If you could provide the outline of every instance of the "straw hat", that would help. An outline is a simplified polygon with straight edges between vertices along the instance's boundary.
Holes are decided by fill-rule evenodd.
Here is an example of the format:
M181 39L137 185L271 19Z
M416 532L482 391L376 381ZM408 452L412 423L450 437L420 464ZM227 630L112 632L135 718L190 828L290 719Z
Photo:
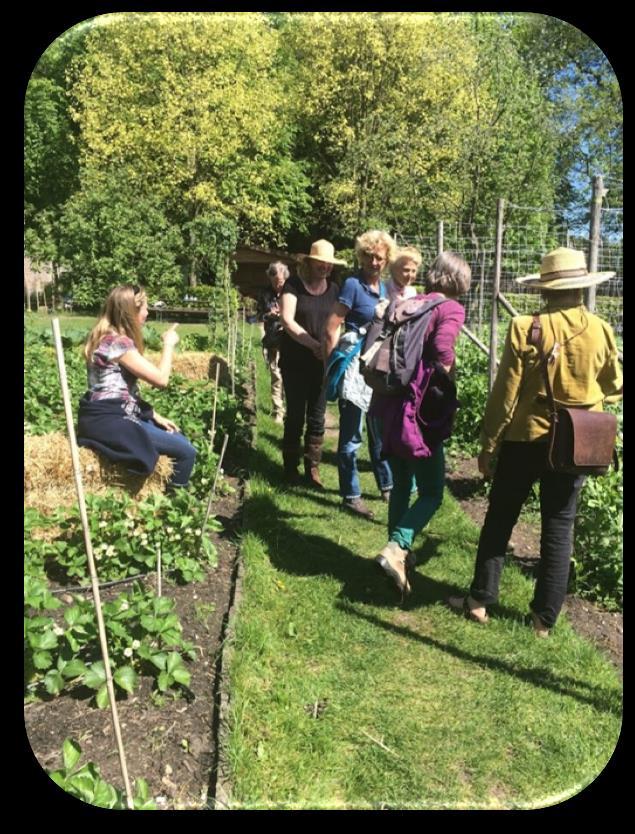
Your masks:
M300 260L309 258L331 264L336 265L346 265L345 261L334 258L334 247L330 242L324 239L321 239L312 243L309 255L301 254L296 257Z
M517 278L516 281L531 289L565 290L589 287L607 280L615 276L616 272L600 272L588 273L586 265L585 252L564 247L561 247L543 256L541 263L540 273L533 274Z

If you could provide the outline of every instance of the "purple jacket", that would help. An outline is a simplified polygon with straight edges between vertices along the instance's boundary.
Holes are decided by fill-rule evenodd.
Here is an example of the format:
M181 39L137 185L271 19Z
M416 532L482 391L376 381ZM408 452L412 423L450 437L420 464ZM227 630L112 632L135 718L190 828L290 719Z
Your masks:
M450 366L454 363L454 345L465 317L464 308L457 302L452 300L432 311L435 318L431 322L422 359L404 397L391 397L374 394L369 413L382 422L382 457L394 456L407 459L430 457L441 442L450 436L455 412L459 405L454 384L441 365Z

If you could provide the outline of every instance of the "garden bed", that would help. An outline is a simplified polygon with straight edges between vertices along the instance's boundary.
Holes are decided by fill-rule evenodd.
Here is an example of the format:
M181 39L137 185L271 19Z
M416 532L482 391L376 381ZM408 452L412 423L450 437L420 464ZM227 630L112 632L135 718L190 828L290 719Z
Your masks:
M97 570L123 743L136 807L166 809L206 808L215 786L218 687L225 630L234 587L246 456L251 445L255 418L246 374L239 370L233 383L221 375L218 391L209 377L210 344L203 345L208 354L182 354L181 361L195 365L175 372L167 390L152 392L151 400L156 409L171 417L197 448L197 461L189 488L167 499L157 484L145 495L123 482L118 489L102 491L99 472L96 485L87 482L86 503ZM30 745L41 768L73 796L104 807L125 807L122 777L98 641L82 530L75 495L66 494L70 473L58 466L49 485L60 501L38 506L31 485L25 483L25 724ZM33 442L27 451L31 463L39 462L37 449L62 445L57 433L63 430L53 353L43 338L28 339L25 431ZM75 403L85 384L85 371L79 353L79 338L66 337L64 348L72 399ZM156 570L159 553L163 564L163 593L158 593ZM209 516L206 512L212 482L216 486ZM218 450L230 441L222 463ZM203 379L192 378L201 367Z
M172 583L164 584L163 594L176 602L175 611L183 628L183 638L193 643L199 653L197 661L190 664L191 681L186 691L176 697L169 694L158 700L152 696L152 682L145 678L135 696L117 701L130 779L145 778L159 809L190 809L207 807L207 798L213 794L216 771L217 694L221 652L227 612L230 605L237 554L237 545L234 537L240 526L241 491L237 488L234 494L219 497L214 504L215 513L223 525L223 531L210 534L218 552L218 566L201 582L180 587ZM121 771L114 741L110 710L91 708L87 701L93 693L83 687L73 692L26 705L25 723L32 750L44 770L53 770L61 766L61 749L65 738L77 739L82 749L83 760L98 763L102 777L111 784L121 785ZM114 588L102 594L103 603L115 597L122 588ZM227 476L228 483L238 487L238 479Z

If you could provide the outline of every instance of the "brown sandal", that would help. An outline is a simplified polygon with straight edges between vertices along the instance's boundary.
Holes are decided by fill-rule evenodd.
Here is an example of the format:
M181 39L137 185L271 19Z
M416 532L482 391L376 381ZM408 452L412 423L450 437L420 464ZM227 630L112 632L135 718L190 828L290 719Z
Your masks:
M451 597L447 599L447 603L451 610L471 621L483 625L489 622L489 618L486 614L482 617L475 614L474 610L469 607L468 596L463 597Z

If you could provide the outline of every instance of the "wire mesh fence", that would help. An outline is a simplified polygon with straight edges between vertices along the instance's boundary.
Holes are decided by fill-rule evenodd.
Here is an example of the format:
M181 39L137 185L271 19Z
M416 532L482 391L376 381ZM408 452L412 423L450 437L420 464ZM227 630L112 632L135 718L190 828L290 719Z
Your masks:
M540 306L539 294L515 282L516 277L539 272L541 259L544 254L559 246L568 246L585 251L588 261L590 246L589 237L573 233L551 210L506 204L502 241L500 291L520 315L535 312ZM398 232L396 238L399 245L415 246L421 251L424 265L430 264L440 249L455 251L469 263L472 271L472 283L468 294L463 299L466 311L466 324L474 333L481 334L490 322L493 293L496 245L496 224L481 226L475 224L442 222L435 224L426 235L409 236ZM611 324L620 341L623 333L623 241L621 221L621 209L602 208L602 229L598 257L598 271L615 271L616 276L596 287L596 312Z

